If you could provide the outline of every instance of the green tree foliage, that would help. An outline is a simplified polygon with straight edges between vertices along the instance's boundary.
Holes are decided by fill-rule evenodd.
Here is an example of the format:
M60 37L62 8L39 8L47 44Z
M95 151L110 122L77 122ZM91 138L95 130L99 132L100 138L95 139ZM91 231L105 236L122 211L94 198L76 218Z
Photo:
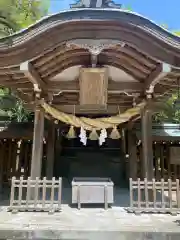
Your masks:
M133 11L131 7L132 6L127 5L127 6L122 5L121 9L122 8L124 10L126 10L132 12Z
M0 116L7 117L5 118L10 118L11 121L15 121L20 122L27 121L30 119L32 119L32 113L24 108L23 105L23 101L16 96L13 92L10 92L10 90L6 88L2 88L4 89L0 89Z
M49 0L0 0L0 36L7 35L11 34L10 33L18 31L32 24L48 13Z
M17 99L17 101L15 103L14 107L9 110L11 111L8 111L8 116L9 116L11 121L22 122L26 122L33 119L33 117L32 119L33 113L29 111L25 108L23 107L23 103L21 99Z
M0 0L0 38L7 36L13 33L25 28L34 23L48 13L48 9L50 1L48 0ZM8 115L11 120L19 121L27 121L32 114L26 110L23 106L23 102L8 89L6 88L0 88L0 114Z
M174 34L180 36L180 31L174 31Z
M163 100L161 106L160 111L156 112L154 115L154 121L160 123L180 123L180 105L178 110L177 106L175 106L174 101L178 99L178 94L174 93L168 100L164 102Z
M162 107L159 112L155 113L154 116L154 121L157 122L164 123L162 122L171 123L176 123L180 124L180 107L179 105L179 110L174 104L175 100L179 99L178 94L178 90L177 88L177 93L174 93L167 101L162 103ZM176 30L177 31L172 31L173 34L180 36L180 31ZM168 26L164 25L165 26L163 27L168 29Z

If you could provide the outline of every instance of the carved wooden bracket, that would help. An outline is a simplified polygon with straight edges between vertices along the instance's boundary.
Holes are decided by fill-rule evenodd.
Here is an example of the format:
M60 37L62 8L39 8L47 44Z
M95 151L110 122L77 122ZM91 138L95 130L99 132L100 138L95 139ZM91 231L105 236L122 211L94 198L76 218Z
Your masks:
M151 95L154 91L154 88L157 83L158 83L164 78L171 72L172 68L169 64L165 63L160 63L162 64L159 64L157 68L152 72L146 80L145 86L147 95Z
M42 80L39 74L34 67L31 62L27 61L20 64L20 71L24 73L25 77L27 77L31 83L32 83L34 87L34 91L36 92L40 92L42 88L43 90L46 86L45 82Z
M77 39L75 40L69 41L66 43L66 47L68 48L72 48L76 47L81 48L88 50L91 55L91 61L92 67L96 67L97 61L97 56L105 49L113 48L118 45L119 45L122 47L126 46L125 45L125 43L120 41L104 39L99 40L93 39Z

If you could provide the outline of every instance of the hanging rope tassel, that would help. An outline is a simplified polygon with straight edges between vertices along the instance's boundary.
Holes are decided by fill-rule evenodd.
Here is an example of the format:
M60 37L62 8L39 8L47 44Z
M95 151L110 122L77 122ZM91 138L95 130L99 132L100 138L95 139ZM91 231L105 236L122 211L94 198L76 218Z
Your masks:
M98 133L97 135L96 129L93 129L89 136L89 139L92 140L98 140L99 138Z
M117 127L114 127L112 130L111 135L110 133L110 138L113 139L120 139L121 137L121 136L118 130L117 131Z
M76 134L74 128L74 126L71 126L66 136L68 139L72 139L76 138Z

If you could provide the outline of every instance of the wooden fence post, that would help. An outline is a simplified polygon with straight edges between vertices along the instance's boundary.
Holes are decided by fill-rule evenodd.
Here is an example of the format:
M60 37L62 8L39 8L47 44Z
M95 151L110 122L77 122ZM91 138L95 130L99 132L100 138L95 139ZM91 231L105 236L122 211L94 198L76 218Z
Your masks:
M137 179L137 181L133 181L131 177L129 180L130 184L130 206L128 209L132 212L137 213L144 212L155 213L159 212L164 213L168 213L175 214L179 213L180 209L180 196L179 183L179 179L178 178L175 182L168 178L168 181L164 181L164 179L161 179L161 181L155 181L155 179L152 179L152 181L148 181L145 177L144 181L140 181L140 179ZM137 190L137 200L133 199L136 197L132 194L134 190ZM161 195L161 202L157 196L157 190ZM173 199L173 193L177 194L176 195L176 199L177 200ZM152 201L150 196L149 195L149 191L151 191L152 195ZM144 192L144 196L143 198L142 191ZM168 191L168 196L166 196L166 195Z
M26 181L22 176L18 181L14 176L12 179L11 189L11 193L9 210L12 211L16 210L17 211L30 211L28 210L37 211L47 211L52 212L61 210L62 186L62 179L56 180L54 177L52 180L48 180L45 178L42 180L37 177L35 180L30 178L30 176ZM50 188L51 195L50 196L50 202L46 197L47 189ZM18 198L16 201L15 196L15 189L18 188ZM32 187L34 191L34 198L32 199L30 194L32 189L31 190ZM57 189L58 195L58 200L56 200L55 195L55 189ZM24 200L23 197L24 199L23 189L26 190L26 195ZM40 194L40 189L42 189L42 197Z

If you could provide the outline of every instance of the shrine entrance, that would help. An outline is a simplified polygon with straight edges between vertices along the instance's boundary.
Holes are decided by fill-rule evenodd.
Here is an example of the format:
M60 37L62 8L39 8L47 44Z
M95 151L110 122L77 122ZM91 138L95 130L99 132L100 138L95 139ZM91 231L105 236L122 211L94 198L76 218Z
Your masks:
M65 136L61 135L61 139L58 143L58 148L57 146L55 150L54 163L54 167L53 176L57 178L62 177L62 203L65 204L71 205L72 199L72 187L71 185L73 178L90 178L99 179L110 178L114 185L114 206L128 207L129 199L129 189L128 164L122 146L122 139L115 139L107 138L105 142L100 146L98 140L92 140L88 139L85 147L81 142L79 137L69 139Z
M115 186L125 187L126 184L128 184L126 173L126 169L125 158L124 154L120 147L121 145L121 139L115 140L107 138L106 142L103 146L99 146L98 141L94 141L90 140L87 141L87 145L85 147L79 140L79 138L72 139L70 140L64 137L63 136L61 150L61 154L55 154L54 171L54 176L59 177L63 177L66 181L70 183L74 177L92 177L111 178Z

